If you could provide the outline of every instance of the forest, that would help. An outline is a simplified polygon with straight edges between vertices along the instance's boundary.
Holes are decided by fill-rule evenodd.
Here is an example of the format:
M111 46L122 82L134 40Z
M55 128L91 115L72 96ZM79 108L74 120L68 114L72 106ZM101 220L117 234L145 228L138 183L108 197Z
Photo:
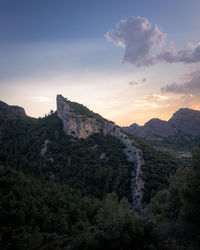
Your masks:
M143 206L140 210L132 208L131 191L131 173L134 168L134 163L128 162L123 150L125 146L117 139L109 135L95 134L85 139L78 139L64 134L61 121L54 112L50 112L46 117L37 119L26 117L15 117L6 121L1 125L0 146L0 249L10 250L63 249L76 249L80 250L95 249L132 249L141 250L145 249L154 250L191 250L200 249L200 221L199 217L200 203L200 143L193 151L192 163L185 162L165 152L160 152L137 137L135 139L143 152L145 161L142 178L145 182L144 191ZM46 141L47 147L44 151Z

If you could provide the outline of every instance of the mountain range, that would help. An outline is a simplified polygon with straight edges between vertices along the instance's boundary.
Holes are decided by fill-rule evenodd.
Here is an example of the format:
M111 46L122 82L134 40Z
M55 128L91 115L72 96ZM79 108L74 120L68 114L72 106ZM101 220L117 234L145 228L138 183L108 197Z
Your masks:
M132 134L140 137L144 139L154 146L156 146L161 149L169 149L177 151L186 151L191 152L192 148L193 149L200 137L200 111L194 110L187 108L181 108L173 114L173 115L168 121L164 121L157 118L154 118L150 120L142 126L137 125L135 123L127 127L122 128L126 131Z

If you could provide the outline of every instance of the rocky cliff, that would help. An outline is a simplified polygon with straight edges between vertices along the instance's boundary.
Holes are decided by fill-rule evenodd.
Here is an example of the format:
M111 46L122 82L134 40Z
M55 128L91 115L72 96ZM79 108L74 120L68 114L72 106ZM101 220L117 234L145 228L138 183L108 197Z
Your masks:
M91 135L95 133L101 133L105 135L109 134L117 138L126 146L124 151L126 155L128 160L135 163L135 168L133 169L132 176L131 188L133 204L134 207L141 208L142 204L143 192L144 184L141 178L142 171L141 167L144 162L142 155L142 151L138 148L136 143L134 139L130 138L120 127L109 121L105 119L99 115L91 111L82 105L77 103L71 102L59 94L57 97L57 113L58 117L62 120L64 132L68 135L80 138L86 138Z
M106 128L108 124L108 122L97 114L94 113L82 105L68 100L59 94L57 97L57 114L59 118L63 121L63 126L64 130L67 135L71 135L80 138L86 138L94 133L98 133L102 132L106 135Z

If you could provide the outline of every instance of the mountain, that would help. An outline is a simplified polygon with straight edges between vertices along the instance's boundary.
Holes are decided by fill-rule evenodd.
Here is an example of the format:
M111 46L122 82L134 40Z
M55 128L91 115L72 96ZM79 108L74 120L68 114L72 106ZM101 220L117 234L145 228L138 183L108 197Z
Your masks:
M1 101L0 102L0 138L2 135L2 129L6 127L8 122L13 119L17 119L18 117L25 118L26 116L25 110L21 107L17 106L11 106Z
M175 219L171 217L171 211L168 219L163 214L164 226L159 224L163 221L161 220L155 225L154 221L158 220L159 205L160 201L166 209L176 211L176 215L181 203L176 197L177 205L169 203L174 201L174 196L170 197L167 192L178 195L179 191L173 193L174 183L170 184L172 176L178 171L187 167L184 163L167 152L158 151L138 137L129 134L120 127L109 121L80 104L71 101L58 94L57 99L57 112L51 112L45 117L37 119L13 113L13 108L6 108L1 113L4 123L0 123L1 134L0 141L0 238L0 249L79 249L153 249L165 249L164 246L173 244L174 240L156 231L156 227L165 228L176 230L174 223ZM159 199L160 191L167 195ZM180 179L182 184L183 176L182 171ZM173 184L170 190L167 189ZM176 220L175 224L179 225Z
M26 115L25 111L22 107L16 106L11 106L1 101L0 102L0 118L4 119L6 115L8 117L6 118L11 118L19 116L25 117Z
M14 112L11 109L5 110L4 120L7 124L7 127L0 124L0 128L4 136L1 142L3 146L0 155L2 165L12 165L12 162L17 162L17 167L29 172L34 173L42 172L46 177L59 182L64 182L75 188L81 188L86 193L101 196L107 192L115 191L121 197L126 196L134 207L142 208L149 201L154 190L158 190L162 186L168 183L166 176L170 173L174 173L179 162L168 154L158 152L137 138L126 133L120 127L91 111L86 107L82 105L68 100L59 94L57 97L57 112L51 113L46 117L37 119L31 118L27 116L10 116ZM156 158L161 158L163 163L158 162L152 166L150 171L148 168ZM96 180L96 187L91 177L89 180L83 169L87 172L88 175ZM157 177L159 180L155 186L154 183ZM35 165L41 166L35 169ZM107 179L110 174L111 180ZM113 174L109 173L112 169ZM156 173L158 168L160 172ZM105 178L106 173L109 175Z
M176 128L186 135L196 136L200 136L200 111L190 109L186 108L181 108L183 109L180 109L176 112L173 114L172 118L170 118L168 122L171 126Z
M148 138L150 139L156 136L161 137L165 137L177 135L178 133L177 129L176 129L167 122L156 118L154 118L147 122L143 127L141 126L137 126L134 124L129 127L127 127L127 130L132 133L135 134L140 137L144 138Z
M164 121L156 118L152 119L146 123L142 127L135 124L122 128L126 131L132 134L140 137L144 139L154 146L164 149L170 149L178 151L186 151L190 152L195 146L200 137L200 111L190 109L186 108L182 108L175 112L172 117L168 121Z

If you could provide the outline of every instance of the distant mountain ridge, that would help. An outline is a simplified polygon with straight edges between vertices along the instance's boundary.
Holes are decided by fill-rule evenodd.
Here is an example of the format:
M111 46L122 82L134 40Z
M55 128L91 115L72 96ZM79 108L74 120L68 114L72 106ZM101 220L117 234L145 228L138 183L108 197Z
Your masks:
M169 120L168 122L171 126L176 128L183 132L185 134L196 136L199 136L200 134L200 111L187 108L182 108L175 112L174 115Z
M144 126L140 126L135 123L127 127L122 128L131 134L138 136L146 140L155 146L159 146L168 148L176 148L176 142L177 144L177 149L185 150L187 148L186 152L189 146L193 147L193 141L200 137L200 111L187 108L181 108L173 114L173 115L168 121L164 121L157 118L154 118L145 123Z
M7 124L9 121L10 120L18 118L18 117L23 118L27 117L25 111L22 107L16 106L12 106L5 103L1 101L0 102L0 137L1 137L3 129L6 128Z
M25 117L26 115L24 108L17 106L12 106L5 103L1 101L0 102L0 118L3 115L5 118L5 114L10 117L15 116L21 116Z

